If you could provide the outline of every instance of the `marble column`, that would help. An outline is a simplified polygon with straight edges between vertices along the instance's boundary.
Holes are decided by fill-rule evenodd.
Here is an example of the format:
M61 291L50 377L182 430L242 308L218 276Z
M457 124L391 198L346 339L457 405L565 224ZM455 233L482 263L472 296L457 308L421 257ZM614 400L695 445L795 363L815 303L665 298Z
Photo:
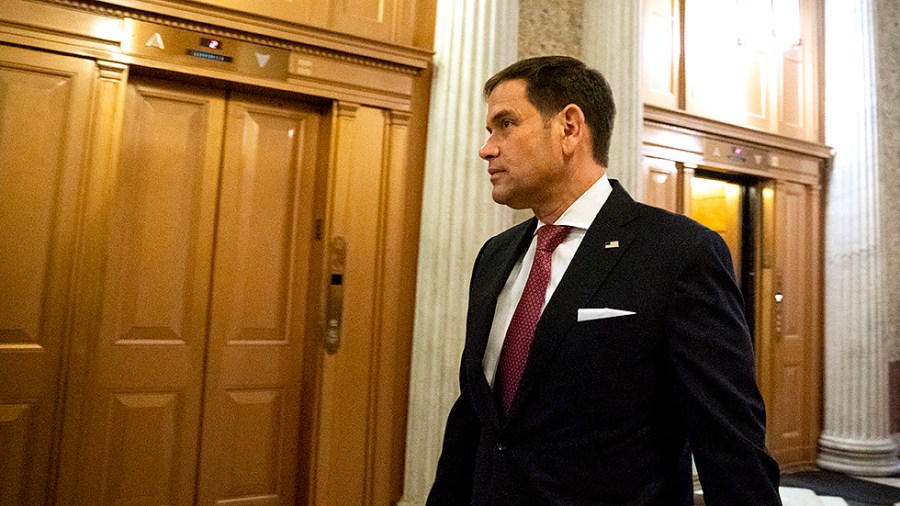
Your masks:
M417 295L413 341L404 489L401 506L423 505L433 481L447 414L458 393L458 369L464 338L470 272L477 252L486 239L528 217L496 204L491 200L491 187L484 162L478 158L477 151L486 138L484 127L486 109L481 93L484 82L497 71L514 62L517 56L518 0L439 0L435 36L435 67L430 110L418 268Z
M825 404L824 429L819 441L820 450L818 463L821 468L860 475L882 476L900 473L897 445L889 433L887 360L885 341L887 334L883 244L880 229L881 212L874 54L873 9L872 0L827 0L825 4L826 143L835 148L834 164L829 184L826 215L825 280Z
M900 143L900 89L897 85L900 81L900 39L897 35L897 28L900 24L900 1L879 1L874 4L875 31L878 131L880 185L882 201L881 215L882 237L885 252L900 252L900 152L897 148ZM900 368L900 354L900 255L888 253L885 257L885 284L888 310L886 316L888 323L886 351L896 376L889 380L893 386L893 390L889 390L891 427L895 439L900 445Z
M610 177L619 180L632 196L640 200L643 196L643 178L640 161L642 118L643 107L641 95L640 54L641 0L586 0L584 4L584 14L582 44L582 57L586 64L602 72L611 85L617 108L616 120L612 137L608 172Z

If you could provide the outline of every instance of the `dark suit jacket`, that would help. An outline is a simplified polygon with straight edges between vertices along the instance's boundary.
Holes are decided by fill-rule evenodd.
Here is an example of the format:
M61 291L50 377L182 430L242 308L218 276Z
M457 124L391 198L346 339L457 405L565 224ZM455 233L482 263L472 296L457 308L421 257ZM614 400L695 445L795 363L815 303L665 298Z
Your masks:
M634 202L615 180L613 192L594 221L540 319L522 381L508 417L502 419L481 364L498 297L514 265L530 243L536 223L534 218L488 240L477 257L471 281L466 341L461 363L460 394L449 415L436 479L428 499L428 505L499 504L690 505L691 475L687 447L693 452L707 505L778 505L778 466L766 453L764 407L755 380L752 346L727 247L718 235L686 217ZM578 308L607 308L635 311L634 315L577 322Z

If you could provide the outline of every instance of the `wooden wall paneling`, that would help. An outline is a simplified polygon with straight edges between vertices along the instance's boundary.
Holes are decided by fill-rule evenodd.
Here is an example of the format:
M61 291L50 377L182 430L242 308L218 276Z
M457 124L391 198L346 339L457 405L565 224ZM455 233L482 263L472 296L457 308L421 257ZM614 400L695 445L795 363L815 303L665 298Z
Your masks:
M745 73L738 50L739 35L736 31L734 22L735 10L734 2L724 2L717 0L691 0L685 4L684 36L685 80L685 109L688 113L725 122L740 124L744 108L746 88L744 79Z
M786 136L820 143L824 141L820 125L821 107L821 60L823 52L820 33L823 15L821 2L816 0L800 0L801 26L801 37L800 44L784 52L778 64L778 84L779 94L777 132Z
M777 132L777 126L775 122L774 106L779 96L774 69L771 63L772 59L768 51L746 44L742 44L735 48L736 69L740 77L737 83L739 92L737 104L740 108L740 115L734 118L737 124L764 131Z
M76 257L68 279L72 341L58 356L67 367L55 409L65 417L59 450L57 489L44 489L59 504L97 504L137 501L179 504L193 502L199 462L204 373L210 373L206 396L231 380L225 358L216 366L214 328L233 314L231 301L215 304L233 290L214 291L219 264L214 244L227 93L142 77L129 84L129 68L147 67L183 82L198 81L181 74L339 101L334 123L322 123L316 150L334 158L315 172L314 193L328 196L312 200L308 268L328 279L326 244L336 227L362 255L350 258L347 268L346 306L355 308L345 321L347 339L336 356L321 353L321 320L305 316L324 312L316 275L307 279L304 322L296 324L304 352L296 354L301 365L299 426L294 429L300 494L311 491L311 500L389 503L402 494L402 469L420 195L433 22L436 2L393 0L368 8L393 5L390 11L368 11L362 15L392 28L391 40L341 34L343 18L335 16L335 31L291 23L224 7L165 0L53 1L56 5L13 0L0 6L0 40L104 61L91 62L91 93L80 117L91 124L90 137L71 142L90 158L87 179L73 195L78 205L70 245ZM124 18L206 33L210 31L250 43L269 44L291 50L290 76L281 81L193 67L116 50L128 30ZM269 401L281 394L276 380L264 388L254 382L237 390L247 400L268 387ZM268 479L265 461L246 473ZM25 419L18 410L5 410L6 419ZM251 494L260 480L238 484ZM21 440L20 424L8 430ZM65 255L65 248L53 248L52 255ZM262 414L265 401L251 406ZM262 437L255 448L267 447Z
M673 109L681 109L682 69L682 54L681 0L646 0L643 5L644 10L643 51L643 99L645 103Z
M142 500L162 504L190 504L193 500L208 312L210 278L225 99L222 92L164 82L142 81L128 86L123 148L109 223L104 286L99 332L91 358L79 452L82 461L74 487L75 504L106 504Z
M808 81L805 71L805 47L793 47L783 53L778 64L778 88L781 92L778 96L778 121L775 131L787 136L804 139L809 139L814 130L810 133L811 126L806 114L811 105L806 103L808 99Z
M395 39L396 43L426 49L433 52L434 47L434 38L437 10L436 0L402 0L401 5L404 18L397 23Z
M822 13L821 1L813 0L799 0L801 42L799 46L784 48L754 32L753 25L772 21L753 17L762 12L756 8L757 1L717 2L713 0L693 0L684 3L683 68L684 105L676 101L679 83L670 79L677 69L668 33L670 13L677 12L671 6L679 2L667 0L651 0L644 3L644 100L647 105L682 110L694 115L811 142L821 143L821 52L820 38Z
M682 206L679 201L678 172L675 162L667 160L649 157L644 157L643 164L647 180L644 203L673 212L681 212Z
M64 353L70 336L69 318L80 200L86 175L85 150L94 68L92 61L0 45L0 129L4 134L0 139L0 310L0 439L5 447L0 453L0 504L43 505L51 488L51 453L60 415L56 405Z
M202 0L196 1L218 7L222 7L241 12L258 15L298 24L324 28L328 26L332 0Z
M403 0L330 0L332 4L332 17L330 21L330 28L354 35L379 40L391 41L394 35L399 12L398 11ZM413 32L411 25L406 31Z
M411 113L364 107L349 103L336 103L333 110L332 165L325 241L341 238L346 242L346 264L343 271L343 324L340 342L332 354L324 351L321 345L316 349L321 366L310 473L313 484L309 504L389 504L401 499L408 377L414 295L417 241L410 241L410 230L417 230L420 196L409 194L421 186L421 173L410 169L416 158L410 156ZM324 278L332 278L331 263L326 259Z
M756 292L755 339L757 366L757 379L767 412L767 446L771 449L776 442L775 433L771 428L775 398L777 369L771 365L777 360L774 355L776 343L775 330L775 289L776 247L775 182L770 180L760 183L761 203L761 213L757 238L757 246L759 253L757 260L758 283Z
M209 341L207 357L198 496L199 505L239 500L243 504L293 503L296 492L296 479L302 371L304 367L302 349L307 337L308 299L317 296L315 285L310 282L314 222L315 184L319 138L319 111L235 94L228 103L216 240Z
M775 458L784 463L811 463L813 455L808 454L812 449L806 447L815 428L810 426L811 412L816 411L815 399L808 394L813 387L812 368L809 362L809 349L815 342L812 336L814 314L809 310L815 300L815 287L811 284L809 272L818 268L812 264L813 236L810 232L816 217L810 215L811 208L807 188L802 184L778 182L775 187L775 225L776 229L775 264L773 272L773 294L767 298L773 305L773 331L770 356L774 360L766 366L772 368L771 414L768 426L770 450Z
M376 287L380 292L381 303L378 318L382 339L380 348L377 352L376 399L373 421L374 428L371 443L373 447L371 504L394 504L401 499L406 425L408 374L397 374L408 370L409 346L412 336L411 323L414 315L414 290L411 290L410 266L415 264L415 247L410 248L410 213L417 213L418 199L409 199L409 188L416 185L409 167L410 162L408 149L410 113L385 110L385 165L383 178L384 192L383 224L384 266L381 284Z
M96 65L92 112L90 116L91 134L85 145L89 147L90 172L87 182L82 213L81 237L79 241L72 318L72 344L65 359L66 369L65 393L59 397L64 418L59 447L56 504L69 504L75 497L76 470L82 466L79 439L84 428L81 421L85 409L86 387L91 369L89 360L95 351L96 337L100 332L99 315L102 309L103 286L108 220L119 164L129 68L113 62L97 61Z
M806 277L810 298L806 306L808 330L804 359L807 365L805 395L808 403L804 416L805 431L802 462L812 465L818 457L818 443L823 424L824 401L822 392L824 387L824 323L823 319L824 273L823 257L825 249L824 236L824 219L822 205L821 187L817 185L805 186L807 195L806 224L808 230L807 257L808 265Z
M678 199L681 207L680 212L688 216L692 216L693 210L692 201L692 183L695 173L695 169L692 167L688 167L681 164L679 166L680 172L678 182Z
M343 270L342 325L340 343L334 353L323 355L319 395L320 403L316 431L318 442L314 459L314 498L310 502L317 504L367 504L371 495L372 430L378 369L377 357L383 335L377 323L383 301L377 288L384 274L383 212L385 191L383 178L385 121L381 110L348 103L336 103L334 108L333 153L329 193L327 245L338 237L346 242L346 263Z

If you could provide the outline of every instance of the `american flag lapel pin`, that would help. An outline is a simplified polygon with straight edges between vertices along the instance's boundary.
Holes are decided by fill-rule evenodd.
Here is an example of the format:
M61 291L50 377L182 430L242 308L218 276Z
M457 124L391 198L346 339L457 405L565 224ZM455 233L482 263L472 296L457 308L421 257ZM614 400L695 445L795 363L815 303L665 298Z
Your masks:
M619 241L615 240L616 241L607 241L605 244L605 249L609 249L618 248L619 246Z

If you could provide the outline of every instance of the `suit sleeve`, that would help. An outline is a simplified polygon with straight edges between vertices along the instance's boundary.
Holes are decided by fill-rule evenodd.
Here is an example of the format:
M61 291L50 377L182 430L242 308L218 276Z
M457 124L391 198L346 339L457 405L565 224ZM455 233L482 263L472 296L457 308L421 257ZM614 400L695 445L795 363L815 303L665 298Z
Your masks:
M451 409L446 425L441 454L438 464L434 483L429 494L427 502L427 506L470 504L472 495L477 447L480 436L480 422L473 409L466 385L463 365L460 375L461 393Z
M426 503L429 506L470 504L472 500L476 459L481 432L481 422L473 408L466 372L465 351L460 364L459 382L460 394L453 405L447 419L441 453L438 464L435 479ZM476 282L478 266L485 250L486 244L478 254L470 285L470 297Z
M687 250L681 270L675 281L672 303L669 309L667 340L671 368L680 412L688 432L689 442L696 463L706 505L781 505L778 491L779 469L765 449L765 414L762 399L755 380L754 353L742 306L742 298L734 279L730 254L720 235L703 228Z

